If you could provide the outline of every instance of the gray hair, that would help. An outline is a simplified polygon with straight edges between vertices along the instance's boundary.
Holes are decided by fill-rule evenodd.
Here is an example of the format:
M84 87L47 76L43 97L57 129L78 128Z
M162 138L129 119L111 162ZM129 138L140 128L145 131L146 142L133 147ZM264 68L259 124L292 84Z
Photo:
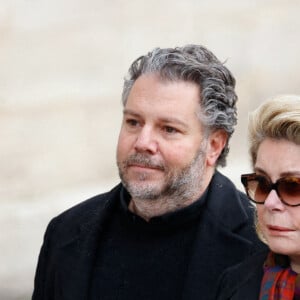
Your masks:
M144 74L157 74L163 80L176 81L181 80L195 83L199 87L201 100L199 99L200 109L199 119L206 131L209 132L220 129L224 130L227 134L228 138L225 146L217 161L217 165L226 166L226 159L229 149L228 142L234 130L237 120L237 110L236 106L237 96L235 92L235 79L231 73L217 58L213 53L204 47L199 45L187 45L183 47L169 48L162 49L157 47L146 55L140 57L134 61L129 69L127 77L125 78L122 96L123 105L125 106L132 87L137 78Z

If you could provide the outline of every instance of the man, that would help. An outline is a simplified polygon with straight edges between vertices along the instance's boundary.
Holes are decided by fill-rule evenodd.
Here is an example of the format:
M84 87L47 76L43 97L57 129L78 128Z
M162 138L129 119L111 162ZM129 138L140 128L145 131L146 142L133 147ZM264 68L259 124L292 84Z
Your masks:
M124 115L117 148L117 163L122 183L107 193L97 196L70 209L51 221L46 232L38 263L33 299L199 299L208 300L212 298L217 278L224 269L242 260L261 246L254 231L252 211L244 194L238 191L228 179L215 170L217 165L224 166L228 149L228 142L236 122L236 95L234 91L235 80L228 69L208 50L201 46L189 45L181 48L169 49L155 49L150 53L137 59L132 65L124 85L123 96Z

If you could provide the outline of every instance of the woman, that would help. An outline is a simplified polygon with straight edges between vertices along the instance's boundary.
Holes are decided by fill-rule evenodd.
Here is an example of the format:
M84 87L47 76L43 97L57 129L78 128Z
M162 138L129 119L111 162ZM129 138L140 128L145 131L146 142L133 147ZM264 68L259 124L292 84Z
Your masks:
M242 175L241 179L250 200L255 203L257 214L257 232L259 236L270 248L267 252L259 253L249 258L240 264L230 268L221 277L217 291L217 300L267 300L274 299L291 300L300 299L300 259L300 96L281 96L262 104L250 117L249 129L250 151L254 173Z

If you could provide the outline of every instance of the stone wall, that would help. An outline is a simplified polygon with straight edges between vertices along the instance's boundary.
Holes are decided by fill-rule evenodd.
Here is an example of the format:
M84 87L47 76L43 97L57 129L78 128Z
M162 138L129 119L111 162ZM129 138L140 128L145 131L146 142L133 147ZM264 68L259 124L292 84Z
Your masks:
M118 0L109 1L99 0L43 0L1 0L0 11L0 135L2 139L0 150L0 227L0 300L29 299L32 289L34 270L45 227L51 218L63 210L88 197L106 190L118 181L117 171L115 165L115 149L121 118L120 96L123 78L131 61L154 47L180 46L189 43L198 43L208 46L231 69L237 79L237 91L239 95L239 123L232 141L228 167L224 171L239 185L239 174L249 170L246 135L247 114L263 100L276 94L289 93L300 94L299 76L300 22L298 15L300 8L300 1L259 0L229 1L179 0L130 1Z

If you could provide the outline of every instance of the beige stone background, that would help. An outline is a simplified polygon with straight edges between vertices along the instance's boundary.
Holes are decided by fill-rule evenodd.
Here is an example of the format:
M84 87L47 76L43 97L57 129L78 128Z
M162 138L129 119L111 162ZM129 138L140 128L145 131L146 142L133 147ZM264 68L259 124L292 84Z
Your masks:
M123 78L131 61L154 47L180 46L189 43L199 43L205 45L227 64L237 78L237 91L239 95L239 124L232 142L228 166L223 170L239 185L239 174L249 170L246 135L247 114L264 99L279 93L300 93L300 1L292 0L219 0L156 0L150 1L126 0L0 0L0 229L0 300L29 299L32 291L34 271L45 227L51 218L67 208L95 194L102 192L118 182L115 160L115 147L121 119L120 97Z

